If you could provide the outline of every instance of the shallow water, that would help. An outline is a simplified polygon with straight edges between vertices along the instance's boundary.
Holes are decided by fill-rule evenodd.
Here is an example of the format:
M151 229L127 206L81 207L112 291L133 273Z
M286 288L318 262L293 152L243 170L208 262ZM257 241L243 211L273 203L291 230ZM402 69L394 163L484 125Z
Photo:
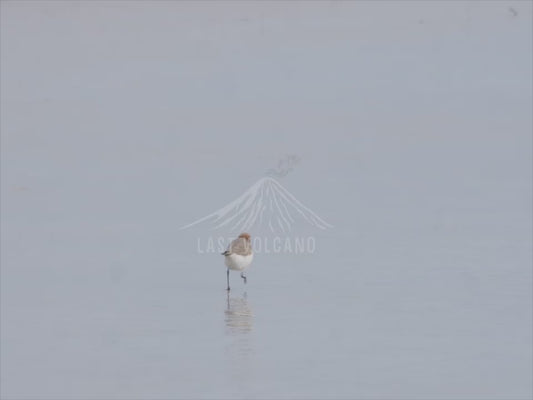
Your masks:
M531 5L525 2L377 3L223 3L3 2L1 18L1 154L1 397L6 399L49 398L59 399L288 398L409 399L526 399L532 396L532 304ZM181 229L237 199L271 170L287 169L275 179L302 204L284 199L278 210L292 207L291 231L273 232L267 223L250 227L257 250L246 284L232 271L230 293L226 292L226 271L216 240L234 237L238 232L204 223ZM316 226L303 205L328 224ZM297 240L314 242L296 254Z

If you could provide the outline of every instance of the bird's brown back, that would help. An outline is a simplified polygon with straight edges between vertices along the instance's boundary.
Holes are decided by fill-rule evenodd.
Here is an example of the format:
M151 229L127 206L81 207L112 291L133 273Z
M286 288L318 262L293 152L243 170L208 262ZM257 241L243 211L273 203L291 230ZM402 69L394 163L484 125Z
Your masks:
M248 240L243 237L240 237L232 241L229 247L229 252L232 253L244 256L247 256L252 254L252 249L251 245L250 240Z

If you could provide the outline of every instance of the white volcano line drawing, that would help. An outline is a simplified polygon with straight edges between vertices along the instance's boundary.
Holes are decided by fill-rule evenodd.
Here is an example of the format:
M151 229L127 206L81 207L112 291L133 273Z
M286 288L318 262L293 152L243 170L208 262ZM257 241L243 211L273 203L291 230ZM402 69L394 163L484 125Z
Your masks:
M333 227L326 222L299 201L273 177L263 177L254 184L239 197L225 206L216 211L181 228L184 229L204 223L214 230L223 228L232 231L244 232L263 226L268 226L272 232L280 231L284 233L290 231L297 218L299 218L320 229L325 229Z

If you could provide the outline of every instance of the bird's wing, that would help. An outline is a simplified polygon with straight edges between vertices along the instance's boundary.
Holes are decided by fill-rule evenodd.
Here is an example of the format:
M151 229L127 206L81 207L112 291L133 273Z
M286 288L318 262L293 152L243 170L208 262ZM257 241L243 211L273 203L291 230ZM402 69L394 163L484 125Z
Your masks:
M229 249L230 253L235 253L241 255L247 255L251 254L251 250L249 242L244 238L238 238L231 242Z

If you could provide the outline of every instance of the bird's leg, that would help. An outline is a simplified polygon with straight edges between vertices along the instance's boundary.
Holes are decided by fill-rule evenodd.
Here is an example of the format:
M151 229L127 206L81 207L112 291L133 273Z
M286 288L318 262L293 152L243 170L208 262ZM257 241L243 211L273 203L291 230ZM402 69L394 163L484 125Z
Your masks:
M242 272L240 276L242 277L240 278L243 278L245 284L247 283L247 279L243 272Z
M229 280L229 267L227 270L227 291L230 291Z

